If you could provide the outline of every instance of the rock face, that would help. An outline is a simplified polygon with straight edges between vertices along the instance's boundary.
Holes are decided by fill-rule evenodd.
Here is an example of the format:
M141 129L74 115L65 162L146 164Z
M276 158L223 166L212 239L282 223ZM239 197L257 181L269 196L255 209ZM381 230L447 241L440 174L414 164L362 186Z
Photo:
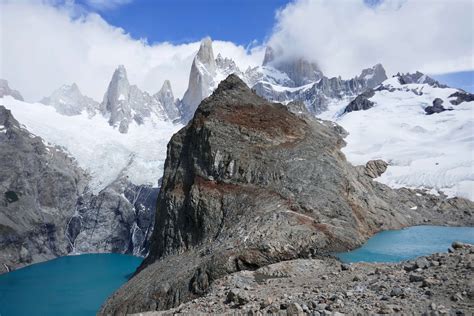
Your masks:
M54 91L50 97L43 98L40 102L44 104L49 105L54 107L58 113L69 116L74 115L78 115L85 111L87 112L89 116L93 116L99 108L99 103L88 97L83 95L80 91L78 86L74 83L71 85L65 85Z
M113 75L102 103L100 107L102 114L108 117L110 125L118 128L121 133L127 133L131 123L143 124L145 119L150 118L155 118L163 120L173 120L177 117L178 110L175 102L170 100L173 96L169 81L164 83L163 87L155 96L151 96L146 92L141 91L138 87L129 83L124 65L120 65L115 71Z
M474 94L469 93L464 91L458 91L449 96L449 98L456 98L451 100L450 99L450 103L454 105L458 105L462 103L463 102L469 102L474 101Z
M180 114L177 105L172 89L171 84L169 80L165 80L159 92L154 95L155 99L157 99L161 104L168 118L173 121L179 118Z
M71 249L65 233L69 218L73 215L76 209L76 201L83 192L87 182L87 177L71 158L59 148L45 145L42 139L31 134L16 121L8 110L0 105L0 159L2 168L0 168L0 252L1 272L5 272L9 269L23 266L35 262L43 261L67 254Z
M423 222L472 225L474 203L461 199L445 200L441 197L419 194L407 189L394 190L373 180L366 173L366 167L352 167L339 149L344 145L340 128L331 123L292 114L284 105L270 103L253 93L237 76L232 75L219 84L214 94L200 104L191 122L173 137L169 143L162 188L159 194L155 224L150 253L135 276L108 300L101 310L101 314L108 315L167 309L205 294L216 280L236 271L253 270L281 261L355 248L377 231L398 228Z
M69 220L67 227L67 235L72 245L72 252L87 253L91 252L100 253L125 253L144 257L148 252L150 238L153 230L154 218L154 211L156 207L156 199L159 189L148 186L137 186L130 183L125 177L121 177L103 190L97 195L85 194L78 200L76 213Z
M128 81L126 71L124 66L120 65L115 71L109 84L108 88L101 106L103 115L110 114L109 123L112 126L118 126L121 133L127 133L129 125L132 119L131 107L129 103L130 93L130 85Z
M16 99L22 101L24 100L21 94L16 90L11 89L9 86L8 81L4 79L0 79L0 97L9 96L11 96Z
M413 83L422 84L427 84L434 87L445 88L447 88L447 86L443 84L442 84L428 76L418 71L417 72L410 74L411 73L401 74L399 73L396 75L401 85Z
M438 98L434 99L436 100L433 100L432 106L429 106L425 108L425 111L427 115L435 114L436 113L440 113L447 110L451 110L449 109L447 109L442 105L444 101L442 99Z
M375 92L371 89L361 94L348 104L349 105L345 108L344 113L348 113L354 111L367 110L371 108L375 105L374 102L370 101L369 99L374 96Z
M205 38L201 43L199 50L193 61L190 74L188 88L183 97L181 105L181 112L183 115L183 120L187 121L191 118L200 102L205 98L210 95L217 85L215 81L217 73L217 66L212 47L212 42L210 38Z

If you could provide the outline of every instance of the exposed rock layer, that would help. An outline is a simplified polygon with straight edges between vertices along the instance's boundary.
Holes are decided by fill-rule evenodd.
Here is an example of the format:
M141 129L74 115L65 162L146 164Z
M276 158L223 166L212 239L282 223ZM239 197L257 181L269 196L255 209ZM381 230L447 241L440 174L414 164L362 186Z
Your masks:
M205 294L214 281L236 271L251 270L277 262L357 247L377 231L404 227L429 221L435 224L473 224L473 202L461 199L446 199L404 189L395 190L374 181L366 173L366 167L352 167L339 149L344 145L340 128L331 123L294 115L282 105L269 103L255 94L236 76L231 75L221 83L213 95L200 104L192 121L172 138L169 144L162 189L159 194L157 213L151 251L136 275L110 298L103 307L101 314L123 314L148 310L161 310L170 308Z

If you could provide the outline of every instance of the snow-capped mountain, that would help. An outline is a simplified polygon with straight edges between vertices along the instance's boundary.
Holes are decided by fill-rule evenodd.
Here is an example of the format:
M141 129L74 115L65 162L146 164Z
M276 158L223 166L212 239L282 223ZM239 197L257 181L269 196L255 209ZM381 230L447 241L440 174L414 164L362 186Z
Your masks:
M83 95L80 90L77 84L74 83L70 85L64 85L58 89L53 92L51 96L43 98L40 103L54 107L58 113L65 115L78 115L85 111L91 116L95 115L99 107L99 103L95 101L91 98Z
M362 94L349 103L336 101L331 103L328 109L317 117L335 121L349 132L346 139L347 145L343 150L350 162L357 165L364 164L369 160L382 159L389 163L387 171L376 180L393 187L429 188L433 194L441 191L450 196L460 196L474 200L474 162L472 154L474 147L474 95L457 89L449 88L421 73L399 74L384 81L381 85ZM444 110L433 114L426 110L438 103Z
M266 50L262 66L268 66L278 70L283 73L285 73L292 82L288 87L296 87L305 85L316 82L323 77L323 73L316 64L301 57L282 57L282 50L276 50L269 46L266 49Z
M23 101L23 98L21 94L16 90L10 88L7 80L4 79L0 79L0 98L6 96L11 96L16 99L22 101Z
M136 86L129 83L125 67L121 64L115 71L110 82L106 93L100 107L102 114L108 117L110 125L118 128L121 133L127 133L130 125L133 122L140 125L148 118L154 121L171 120L175 119L178 111L174 101L170 101L173 96L170 83L165 83L161 90L156 95L152 96L146 92L142 91Z
M375 87L387 78L383 65L378 64L371 68L364 69L360 75L348 80L344 80L339 77L329 78L325 76L315 63L299 57L291 59L281 57L281 51L276 51L270 47L267 48L262 66L249 68L244 72L239 69L233 60L219 55L215 60L211 38L206 38L202 42L199 50L193 62L190 74L189 84L180 106L183 122L187 122L192 116L197 106L201 101L212 93L220 81L233 73L237 75L261 96L268 100L287 104L293 101L301 101L311 113L318 114L327 109L327 104L333 100L350 100L366 90Z

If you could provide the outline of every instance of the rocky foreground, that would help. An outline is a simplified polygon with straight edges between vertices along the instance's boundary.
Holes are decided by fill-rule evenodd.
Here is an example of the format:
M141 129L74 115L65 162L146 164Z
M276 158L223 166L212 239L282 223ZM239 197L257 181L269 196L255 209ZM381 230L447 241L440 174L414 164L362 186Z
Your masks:
M102 315L120 315L151 311L167 310L206 295L222 295L218 302L227 309L234 305L260 305L260 299L252 301L250 289L259 287L265 295L278 302L275 307L299 311L292 303L312 305L308 300L298 300L306 291L317 304L327 304L322 310L341 302L340 311L352 311L346 292L353 290L353 299L360 297L356 287L349 289L346 284L360 283L361 288L379 278L393 276L393 285L399 282L401 288L406 277L400 266L386 267L391 273L375 274L375 266L357 265L343 272L339 263L332 259L317 260L309 259L329 253L356 248L378 231L426 223L444 225L474 226L474 203L464 199L430 195L424 192L405 189L396 190L372 180L385 171L386 165L383 161L373 161L364 166L355 167L348 163L340 149L344 144L345 131L336 124L292 113L283 105L268 102L254 93L236 75L229 75L211 96L201 103L189 124L173 136L169 144L162 185L158 198L155 225L149 254L133 278L108 299L100 311ZM380 290L373 284L364 293L390 297L391 289ZM272 269L297 273L291 279L274 278ZM230 285L240 279L249 283L239 288ZM414 299L412 304L424 309L424 303ZM298 280L308 284L289 287ZM231 300L231 305L222 305L223 298ZM353 281L354 274L360 274L359 281ZM408 306L400 302L402 309ZM286 284L283 289L278 282ZM230 290L239 292L230 295ZM364 309L363 301L359 308Z
M441 253L398 264L370 264L366 263L342 264L335 259L299 259L277 263L252 271L241 271L225 277L215 282L205 296L164 312L150 312L140 314L145 316L183 314L264 315L268 314L287 315L300 315L309 314L313 315L372 314L416 314L437 315L441 314L458 315L472 315L474 311L474 245L455 243L449 253Z

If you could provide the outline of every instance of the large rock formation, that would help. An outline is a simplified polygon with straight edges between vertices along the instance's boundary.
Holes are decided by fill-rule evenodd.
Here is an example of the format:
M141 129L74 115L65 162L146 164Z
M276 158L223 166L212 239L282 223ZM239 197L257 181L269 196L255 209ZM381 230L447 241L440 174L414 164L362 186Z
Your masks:
M131 123L143 124L146 118L165 120L172 120L176 119L178 112L175 101L170 100L173 96L169 81L165 82L160 92L152 96L146 92L142 91L136 86L129 83L124 65L120 65L115 71L110 82L102 103L100 107L102 114L108 117L110 125L118 128L121 133L127 133Z
M51 96L42 99L40 102L44 104L49 105L54 107L58 113L69 116L74 115L78 115L85 111L87 112L89 116L93 116L99 108L99 103L95 101L91 98L83 95L79 89L78 85L74 83L70 85L64 85L58 89L53 92Z
M429 221L436 224L474 224L473 203L462 199L445 199L406 189L394 190L368 177L366 167L354 167L347 162L340 149L344 144L339 127L332 123L294 115L283 105L270 103L253 93L237 76L231 75L221 83L212 96L202 101L190 123L174 136L169 143L162 188L159 194L155 226L150 253L135 276L109 299L101 310L101 314L108 315L167 309L205 294L214 281L235 271L252 270L281 261L355 248L377 231L397 228Z
M20 267L31 263L43 261L67 254L71 249L65 233L69 219L75 212L77 199L82 194L87 183L87 177L71 158L59 148L46 145L41 138L31 134L19 124L5 107L0 106L0 181L0 272L5 272L12 268Z
M181 105L181 112L183 115L183 119L186 123L191 118L200 102L205 98L210 95L217 85L215 81L217 73L217 66L212 47L212 42L210 38L204 38L202 41L198 52L193 61L189 78L188 88L183 97Z
M153 97L158 100L162 106L169 119L173 121L179 118L180 114L173 92L170 81L169 80L165 80L160 90Z
M23 101L23 98L21 94L16 90L10 88L7 80L3 79L0 79L0 97L8 96L12 96L14 98L18 100Z

